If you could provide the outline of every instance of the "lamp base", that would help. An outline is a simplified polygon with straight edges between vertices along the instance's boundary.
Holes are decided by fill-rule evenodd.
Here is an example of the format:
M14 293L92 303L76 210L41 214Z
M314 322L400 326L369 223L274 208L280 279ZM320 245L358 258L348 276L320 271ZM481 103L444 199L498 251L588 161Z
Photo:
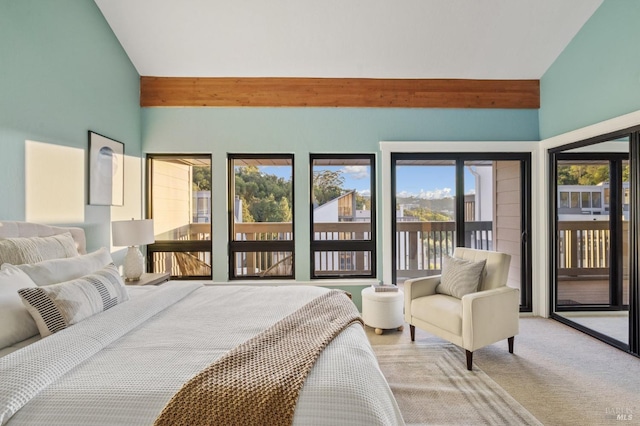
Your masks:
M124 276L126 281L135 281L139 280L144 271L144 258L137 246L130 246L127 252L124 260L123 267Z

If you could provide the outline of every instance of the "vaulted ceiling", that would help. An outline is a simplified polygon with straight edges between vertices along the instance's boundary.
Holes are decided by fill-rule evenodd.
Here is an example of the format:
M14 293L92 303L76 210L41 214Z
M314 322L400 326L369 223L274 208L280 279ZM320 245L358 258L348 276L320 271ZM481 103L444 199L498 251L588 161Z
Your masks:
M234 77L276 77L458 79L539 79L603 0L377 0L235 0L95 0L100 9L141 76Z

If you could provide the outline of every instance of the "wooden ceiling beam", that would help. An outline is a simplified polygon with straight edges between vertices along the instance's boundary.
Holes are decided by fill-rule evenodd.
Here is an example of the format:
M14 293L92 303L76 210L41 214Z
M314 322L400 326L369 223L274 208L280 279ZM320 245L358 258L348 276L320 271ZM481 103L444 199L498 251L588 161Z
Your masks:
M145 107L355 107L396 108L475 108L538 109L540 105L539 80L478 80L456 79L372 79L350 78L216 78L154 77L142 76L140 83L140 106Z

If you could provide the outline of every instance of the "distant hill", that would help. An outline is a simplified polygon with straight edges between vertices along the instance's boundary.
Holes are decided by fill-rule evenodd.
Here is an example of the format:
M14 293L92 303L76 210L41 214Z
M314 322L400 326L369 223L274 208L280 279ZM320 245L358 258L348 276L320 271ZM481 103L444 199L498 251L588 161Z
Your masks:
M397 197L397 205L403 205L407 208L411 208L413 206L431 210L435 212L451 212L455 211L455 199L452 197L437 199L424 199L416 197Z

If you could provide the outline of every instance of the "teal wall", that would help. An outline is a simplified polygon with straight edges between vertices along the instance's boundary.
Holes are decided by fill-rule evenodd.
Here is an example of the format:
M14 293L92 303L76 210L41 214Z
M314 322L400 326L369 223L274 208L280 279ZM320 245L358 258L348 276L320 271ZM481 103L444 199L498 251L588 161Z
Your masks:
M632 112L640 109L640 32L639 28L640 16L640 0L604 0L602 5L582 28L541 79L541 107L539 113L540 135L543 139Z
M125 143L125 154L139 157L141 152L141 124L139 101L139 76L94 2L86 0L0 0L0 218L4 220L27 220L27 181L35 185L40 180L44 186L48 180L68 172L68 168L85 168L88 140L87 131L91 130ZM89 247L109 246L109 224L112 210L108 207L86 205L87 199L82 197L68 207L70 214L65 219L63 210L59 222L80 224L87 229ZM42 152L79 152L80 164L51 164L44 171L26 167L26 140L41 142ZM57 187L50 191L63 193L68 187ZM78 182L78 189L83 192L86 182ZM140 178L133 175L135 187L140 185ZM79 181L87 176L81 169ZM61 206L50 206L61 210Z
M303 255L296 256L296 275L298 280L307 281L310 275L309 249L309 153L379 153L379 141L450 141L464 140L479 141L504 140L523 141L538 140L538 110L413 109L341 108L142 108L143 150L147 153L213 153L213 268L215 281L227 281L227 232L226 153L294 153L295 217L296 252ZM378 172L378 195L380 201L381 178ZM383 243L378 239L378 253L382 253ZM382 277L381 262L380 258L378 276ZM379 201L377 215L381 217L381 205ZM378 222L378 235L381 235L381 226Z

